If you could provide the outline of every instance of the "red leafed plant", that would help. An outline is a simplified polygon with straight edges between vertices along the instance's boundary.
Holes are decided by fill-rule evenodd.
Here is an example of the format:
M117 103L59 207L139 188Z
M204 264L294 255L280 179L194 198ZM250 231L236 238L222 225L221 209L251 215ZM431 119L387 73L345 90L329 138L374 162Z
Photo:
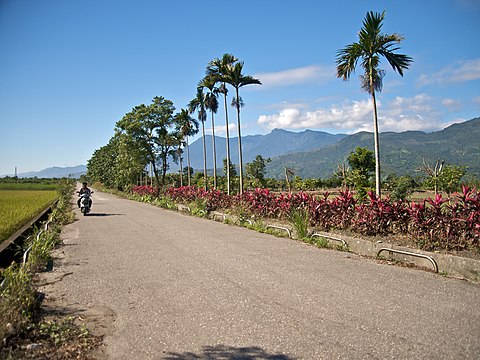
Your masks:
M147 195L156 196L157 194L157 189L153 187L149 186L134 186L131 188L131 192L141 196Z

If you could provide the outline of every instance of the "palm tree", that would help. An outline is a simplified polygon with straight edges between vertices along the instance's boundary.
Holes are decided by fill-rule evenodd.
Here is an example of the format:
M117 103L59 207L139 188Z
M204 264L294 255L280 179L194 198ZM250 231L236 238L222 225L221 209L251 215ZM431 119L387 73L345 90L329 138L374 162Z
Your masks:
M190 168L190 157L188 137L197 134L199 130L199 126L198 121L191 117L186 109L182 109L181 112L176 115L176 122L181 139L185 139L185 145L187 152L187 164L189 170ZM191 180L190 171L187 172L188 182L188 186L191 186ZM183 174L182 164L180 164L181 170L181 182L183 185L183 177L182 172ZM180 162L181 160L181 153L180 155Z
M239 88L248 85L253 84L257 84L261 85L260 80L247 75L242 74L244 62L237 62L234 64L228 65L226 69L225 82L226 82L235 88L235 96L232 101L232 106L236 107L237 111L238 142L239 156L239 176L240 182L239 189L240 194L244 193L243 192L243 161L242 152L241 135L240 108L244 105L243 101L239 95Z
M215 78L207 75L206 77L199 82L198 86L210 90L205 95L205 108L210 110L211 114L212 128L212 137L213 155L214 177L214 190L217 186L217 177L216 154L215 127L214 118L214 113L216 113L218 109L218 102L217 98L218 94L218 90L215 86L216 82Z
M364 70L364 75L360 76L362 88L372 96L374 116L374 137L376 181L376 193L379 198L381 196L380 179L380 167L377 110L375 92L381 92L385 71L378 68L380 61L380 56L385 57L395 71L397 71L403 77L403 70L408 69L409 65L414 59L404 54L397 54L394 52L400 48L397 45L405 38L398 34L381 34L382 22L385 16L385 12L377 13L371 11L366 14L361 31L358 33L359 41L351 44L342 49L337 52L336 60L337 68L337 77L342 78L345 82L355 70L358 60L362 58L362 67Z
M203 87L197 87L197 93L195 98L190 101L189 106L189 112L193 114L196 110L198 114L198 119L202 124L202 132L203 150L204 174L205 190L207 190L208 183L207 182L207 172L206 155L205 132L205 122L207 117L205 103L205 96L203 92Z
M225 76L227 72L229 66L230 66L239 60L232 55L225 52L222 59L216 58L209 63L207 67L207 76L213 76L216 80L216 81L221 83L218 89L218 92L224 94L225 121L226 127L226 154L227 164L230 164L230 150L229 127L228 113L227 98L228 90L226 85ZM230 169L229 165L226 169L227 183L227 194L230 195Z

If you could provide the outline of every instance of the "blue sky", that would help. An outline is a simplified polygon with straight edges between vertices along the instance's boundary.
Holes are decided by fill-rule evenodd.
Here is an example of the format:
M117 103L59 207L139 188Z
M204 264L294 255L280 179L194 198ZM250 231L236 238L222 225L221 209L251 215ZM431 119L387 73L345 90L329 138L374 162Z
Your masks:
M399 52L410 55L415 61L402 77L392 71L384 61L381 66L386 70L383 90L379 97L380 131L400 131L411 130L434 131L454 123L480 116L480 0L314 1L249 0L239 1L168 1L138 0L132 1L0 0L0 174L12 174L16 165L21 173L53 166L72 166L86 163L95 149L105 145L112 136L115 123L136 105L150 103L154 96L162 96L173 101L178 111L195 95L197 82L202 78L207 62L228 52L245 62L245 73L259 78L264 85L243 88L241 94L246 104L242 111L242 135L266 133L277 127L297 131L311 129L339 133L350 133L373 128L370 97L359 88L360 68L347 83L335 77L335 55L338 50L358 39L357 34L367 11L387 11L383 29L384 33L398 33L405 36ZM217 134L224 135L223 107L217 115ZM232 134L236 134L234 110L230 108Z

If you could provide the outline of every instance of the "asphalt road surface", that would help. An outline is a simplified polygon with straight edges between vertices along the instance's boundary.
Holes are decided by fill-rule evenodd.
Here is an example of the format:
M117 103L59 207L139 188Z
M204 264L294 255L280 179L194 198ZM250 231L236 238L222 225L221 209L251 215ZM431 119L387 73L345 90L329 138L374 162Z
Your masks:
M77 212L78 221L65 227L63 255L53 272L59 278L47 288L47 298L63 301L66 307L102 310L102 316L112 318L105 339L105 352L109 359L464 359L480 359L480 285L447 278L424 271L386 265L348 253L319 249L296 241L258 233L250 230L160 209L149 205L118 198L112 195L94 192L92 214L85 217Z

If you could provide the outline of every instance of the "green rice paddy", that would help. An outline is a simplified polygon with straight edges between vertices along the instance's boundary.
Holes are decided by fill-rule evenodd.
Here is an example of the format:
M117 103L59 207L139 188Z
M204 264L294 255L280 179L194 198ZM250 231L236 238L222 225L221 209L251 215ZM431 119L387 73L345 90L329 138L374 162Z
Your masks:
M54 190L56 186L51 184L0 184L0 243L5 240L52 203L58 198L58 192Z

